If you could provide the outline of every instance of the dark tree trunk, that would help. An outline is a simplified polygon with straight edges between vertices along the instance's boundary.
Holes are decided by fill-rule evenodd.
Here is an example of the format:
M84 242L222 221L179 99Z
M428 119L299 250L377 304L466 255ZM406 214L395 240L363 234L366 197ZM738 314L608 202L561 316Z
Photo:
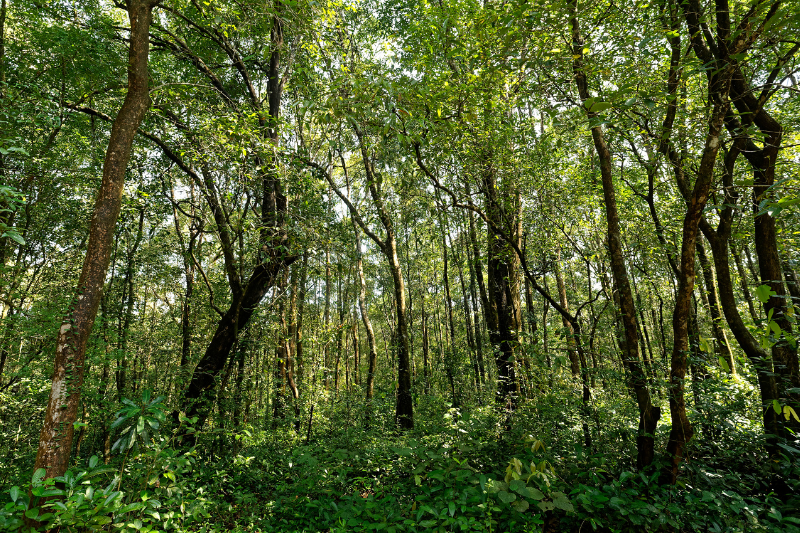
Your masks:
M222 313L211 341L195 369L191 380L184 394L185 410L189 418L197 417L196 429L202 427L212 404L218 376L224 367L241 330L245 327L266 293L273 285L282 271L298 258L288 254L290 239L284 228L287 214L287 199L283 192L279 177L276 156L271 152L266 155L264 166L268 169L262 181L259 261L246 283L242 284L231 240L231 231L212 177L207 168L203 167L203 185L215 221L229 284L231 288L231 303L227 311ZM281 69L281 52L284 45L283 24L280 16L275 15L271 31L271 49L269 65L268 100L268 110L262 110L260 101L253 102L265 131L266 139L271 146L278 147L278 123L283 85ZM194 444L195 434L189 434L185 440L187 444Z

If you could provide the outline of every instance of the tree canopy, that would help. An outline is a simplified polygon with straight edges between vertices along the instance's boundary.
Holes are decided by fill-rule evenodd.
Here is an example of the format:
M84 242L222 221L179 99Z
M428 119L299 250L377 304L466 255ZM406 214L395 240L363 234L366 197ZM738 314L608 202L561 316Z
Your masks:
M800 194L800 4L783 0L543 0L539 1L317 0L3 0L0 15L0 470L0 531L378 531L800 531L800 371L798 357Z

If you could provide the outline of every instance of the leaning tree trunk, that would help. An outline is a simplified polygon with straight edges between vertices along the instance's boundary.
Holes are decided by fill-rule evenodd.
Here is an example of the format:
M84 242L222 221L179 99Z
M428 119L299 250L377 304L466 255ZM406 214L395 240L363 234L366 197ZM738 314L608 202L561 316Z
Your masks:
M259 262L246 282L242 284L230 237L231 231L212 178L207 170L203 170L205 192L216 224L226 271L232 294L230 306L217 323L216 330L203 356L198 363L183 397L183 404L188 418L197 417L196 429L201 428L207 417L214 398L218 375L223 369L240 332L247 324L266 293L274 284L282 270L294 262L298 257L289 254L290 238L284 227L286 222L287 202L278 170L278 162L274 153L279 141L278 124L283 87L281 75L281 53L284 46L283 21L276 14L270 36L272 49L269 63L268 110L261 109L261 100L252 102L257 111L260 125L264 127L269 150L264 166L268 169L262 181L260 249ZM184 443L190 445L195 442L196 432L184 435Z
M96 199L90 225L87 250L75 297L58 333L52 386L39 443L35 468L45 468L47 478L63 475L68 465L78 408L81 396L87 342L102 298L102 291L110 258L113 233L120 212L125 173L131 153L134 137L150 105L148 81L149 30L152 18L152 10L158 0L128 0L128 14L131 26L128 68L128 90L123 104L113 124L104 162L102 182Z

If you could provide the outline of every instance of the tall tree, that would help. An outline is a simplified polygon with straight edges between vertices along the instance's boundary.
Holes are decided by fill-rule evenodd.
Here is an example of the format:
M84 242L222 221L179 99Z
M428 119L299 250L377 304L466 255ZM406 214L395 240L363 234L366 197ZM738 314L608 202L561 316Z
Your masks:
M63 475L67 468L82 391L87 344L102 297L102 291L110 259L114 230L120 211L125 174L137 130L150 106L148 61L149 57L149 34L153 10L159 0L127 0L127 11L130 27L127 94L113 124L104 162L102 182L95 201L86 254L74 299L58 333L51 391L47 407L35 464L36 469L45 468L47 478Z

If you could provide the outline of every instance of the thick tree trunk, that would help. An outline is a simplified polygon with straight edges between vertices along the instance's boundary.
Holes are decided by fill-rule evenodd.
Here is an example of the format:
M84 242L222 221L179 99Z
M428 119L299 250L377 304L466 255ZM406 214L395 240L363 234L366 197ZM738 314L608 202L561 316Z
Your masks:
M495 349L495 363L497 370L497 385L496 400L512 411L516 406L519 389L515 365L515 351L517 347L517 333L519 326L519 301L516 256L510 245L503 240L502 236L491 231L487 233L487 255L488 259L487 284L488 305L485 309L490 340ZM518 239L517 225L507 219L517 219L516 205L509 205L505 194L502 199L498 189L496 172L492 165L492 155L490 149L485 156L482 176L487 218L493 228L504 228L511 239Z
M58 335L51 393L49 399L34 469L45 468L47 479L62 475L68 466L76 418L82 390L84 365L87 343L102 296L102 292L110 257L114 229L119 215L126 168L130 158L134 137L149 107L148 79L149 32L155 0L129 0L128 13L131 26L128 71L128 91L123 104L113 124L103 168L102 182L95 203L90 225L87 251L75 296Z
M783 271L778 250L776 222L767 209L762 209L762 202L772 199L775 180L775 167L783 136L783 127L763 106L765 98L759 99L754 95L741 70L737 68L733 75L731 87L732 100L740 114L744 126L756 125L763 136L763 146L759 149L751 140L743 154L752 167L754 179L752 198L752 207L754 215L754 239L761 284L769 286L773 294L763 305L765 314L781 328L781 334L777 335L772 350L774 370L778 375L779 394L784 398L790 395L796 404L800 404L800 395L785 393L786 389L800 387L800 368L797 350L790 342L793 330L788 304L790 303L783 280ZM730 120L729 125L735 124Z

